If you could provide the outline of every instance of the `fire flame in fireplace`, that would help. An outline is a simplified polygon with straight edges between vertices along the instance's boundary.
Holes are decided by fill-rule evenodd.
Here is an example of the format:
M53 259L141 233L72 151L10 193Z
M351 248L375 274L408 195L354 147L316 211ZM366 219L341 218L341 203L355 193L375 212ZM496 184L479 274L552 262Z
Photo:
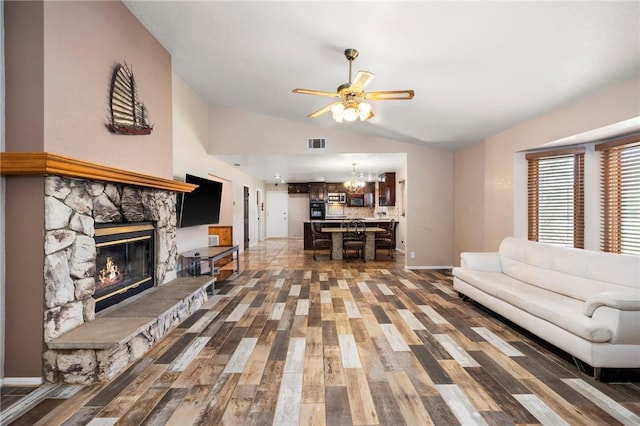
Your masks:
M114 262L112 258L108 256L106 260L105 268L100 270L99 275L100 283L108 285L114 284L122 279L122 275L119 269L119 266Z

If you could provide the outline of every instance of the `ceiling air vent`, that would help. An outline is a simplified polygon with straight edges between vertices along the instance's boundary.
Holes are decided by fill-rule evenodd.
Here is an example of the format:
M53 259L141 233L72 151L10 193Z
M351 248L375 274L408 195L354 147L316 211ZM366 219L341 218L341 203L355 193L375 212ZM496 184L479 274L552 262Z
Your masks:
M325 149L326 147L326 139L324 138L309 138L308 141L308 149Z

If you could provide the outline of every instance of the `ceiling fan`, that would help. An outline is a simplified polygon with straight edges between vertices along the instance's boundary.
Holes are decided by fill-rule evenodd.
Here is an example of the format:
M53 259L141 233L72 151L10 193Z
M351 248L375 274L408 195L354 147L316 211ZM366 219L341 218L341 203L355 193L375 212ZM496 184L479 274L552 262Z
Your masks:
M368 101L397 100L411 100L414 96L414 90L403 90L368 92L363 91L376 75L367 71L359 71L352 81L352 62L357 58L359 53L356 49L346 49L344 53L349 63L349 82L339 86L336 92L330 92L308 89L297 88L293 90L293 93L316 95L340 98L342 99L308 115L308 118L315 118L324 113L331 111L334 119L338 122L347 121L353 121L359 118L362 122L375 116Z

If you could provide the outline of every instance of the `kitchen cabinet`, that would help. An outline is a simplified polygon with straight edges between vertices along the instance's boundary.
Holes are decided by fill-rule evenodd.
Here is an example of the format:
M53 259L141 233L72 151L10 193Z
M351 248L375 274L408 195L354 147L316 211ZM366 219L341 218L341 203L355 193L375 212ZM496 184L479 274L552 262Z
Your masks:
M375 205L375 182L366 182L366 184L364 190L364 206L367 207L374 207Z
M303 227L303 240L304 250L312 250L313 248L313 239L310 222L304 222Z
M395 199L396 197L395 172L387 172L379 176L379 190L378 201L380 206L395 206L396 201Z
M323 183L310 183L309 186L310 201L324 201L325 199L325 184Z
M208 236L218 236L218 246L233 246L233 228L230 226L208 226ZM214 261L217 271L217 280L224 280L234 272L234 256L232 251L231 253ZM236 261L237 259L237 250L236 252Z
M291 194L296 194L309 193L310 189L310 185L307 183L292 183L288 185L288 193Z
M326 193L345 193L346 191L346 187L345 189L344 183L326 183L325 185L326 189Z
M233 228L230 226L208 226L208 236L214 236L214 235L218 236L218 246L229 246L233 245Z

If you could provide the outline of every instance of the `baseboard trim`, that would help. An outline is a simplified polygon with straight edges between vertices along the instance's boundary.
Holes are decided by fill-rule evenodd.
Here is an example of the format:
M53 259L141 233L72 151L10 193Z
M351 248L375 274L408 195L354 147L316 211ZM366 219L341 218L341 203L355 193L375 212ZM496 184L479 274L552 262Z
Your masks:
M405 269L410 270L421 270L440 269L446 269L450 270L454 267L452 266L449 265L445 266L405 266Z
M1 380L2 386L16 386L20 387L25 386L38 386L44 383L42 377L6 377Z

